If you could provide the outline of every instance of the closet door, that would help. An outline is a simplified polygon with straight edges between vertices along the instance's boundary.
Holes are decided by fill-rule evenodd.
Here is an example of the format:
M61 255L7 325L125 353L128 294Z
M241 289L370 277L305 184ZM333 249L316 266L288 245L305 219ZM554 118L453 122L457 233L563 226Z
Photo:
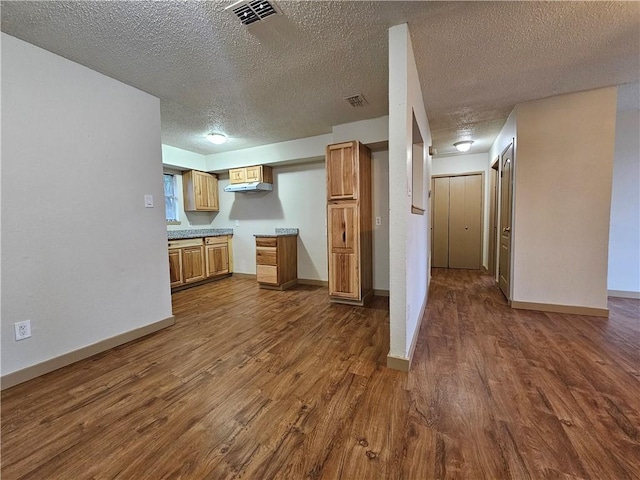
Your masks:
M433 179L432 195L433 199L433 226L432 249L432 267L439 268L448 268L449 263L449 177L438 177Z
M470 175L464 176L450 177L449 249L449 268L480 269L481 265L481 239L482 199L482 184L481 175Z
M478 174L434 178L432 190L433 196L433 213L432 266L438 268L481 269L482 241L482 176Z

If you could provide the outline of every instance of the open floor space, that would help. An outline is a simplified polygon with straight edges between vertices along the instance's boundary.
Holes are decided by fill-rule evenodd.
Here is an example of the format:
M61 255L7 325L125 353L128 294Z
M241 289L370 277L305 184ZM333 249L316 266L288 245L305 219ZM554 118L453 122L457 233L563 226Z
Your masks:
M326 288L302 285L284 292L259 289L254 280L234 277L172 294L175 326L2 392L2 479L228 479L314 478L337 479L524 478L575 479L631 479L640 477L640 300L610 299L610 319L510 309L491 277L467 270L434 270L411 372L403 373L384 367L389 349L389 299L378 296L366 307L329 304Z

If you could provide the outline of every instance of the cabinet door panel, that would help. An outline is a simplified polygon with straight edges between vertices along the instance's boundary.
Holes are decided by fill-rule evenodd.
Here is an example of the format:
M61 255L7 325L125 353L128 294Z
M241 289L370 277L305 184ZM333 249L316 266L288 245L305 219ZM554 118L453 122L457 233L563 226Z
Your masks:
M183 284L182 263L182 255L181 249L173 249L169 251L169 256L170 278L170 286L173 287L178 286Z
M329 228L330 232L329 243L330 252L354 253L357 249L358 229L358 213L357 206L353 203L347 203L345 204L330 204L328 208L329 214Z
M256 261L257 265L277 265L277 251L276 247L256 247Z
M246 181L249 182L256 182L261 181L262 177L261 172L261 167L259 166L254 166L250 167L246 167Z
M278 270L277 266L263 265L257 265L256 271L257 275L257 282L278 285Z
M329 231L329 294L349 298L358 299L360 290L359 257L359 222L357 205L353 203L341 203L328 205Z
M330 260L330 284L329 295L338 296L349 298L358 299L359 295L359 279L356 256L354 254L336 253L332 253Z
M207 278L214 276L225 274L229 272L228 261L228 249L227 245L217 244L219 245L208 245L206 248L206 262Z
M234 184L245 183L246 175L245 176L246 170L245 168L239 168L237 169L233 169L229 170L230 182L232 184Z
M358 199L358 189L356 165L356 156L357 152L354 144L342 144L328 147L326 157L327 183L327 192L329 200L344 199Z
M205 279L203 247L188 247L182 249L182 256L184 283L188 283Z

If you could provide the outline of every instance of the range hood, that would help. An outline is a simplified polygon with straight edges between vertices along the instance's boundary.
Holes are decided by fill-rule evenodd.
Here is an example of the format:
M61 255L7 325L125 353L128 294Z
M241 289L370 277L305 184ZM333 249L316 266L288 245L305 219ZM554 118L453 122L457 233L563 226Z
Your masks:
M272 191L274 186L270 183L258 182L249 182L251 183L246 183L230 184L224 187L224 192L240 192L245 193L267 191Z

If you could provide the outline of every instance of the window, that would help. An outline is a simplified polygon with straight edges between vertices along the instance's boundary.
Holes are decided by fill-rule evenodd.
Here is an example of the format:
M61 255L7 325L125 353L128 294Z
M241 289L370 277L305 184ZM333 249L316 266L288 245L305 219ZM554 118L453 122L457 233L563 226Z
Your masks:
M176 195L176 182L174 174L164 174L164 195L165 199L166 221L169 222L178 222L178 199Z

